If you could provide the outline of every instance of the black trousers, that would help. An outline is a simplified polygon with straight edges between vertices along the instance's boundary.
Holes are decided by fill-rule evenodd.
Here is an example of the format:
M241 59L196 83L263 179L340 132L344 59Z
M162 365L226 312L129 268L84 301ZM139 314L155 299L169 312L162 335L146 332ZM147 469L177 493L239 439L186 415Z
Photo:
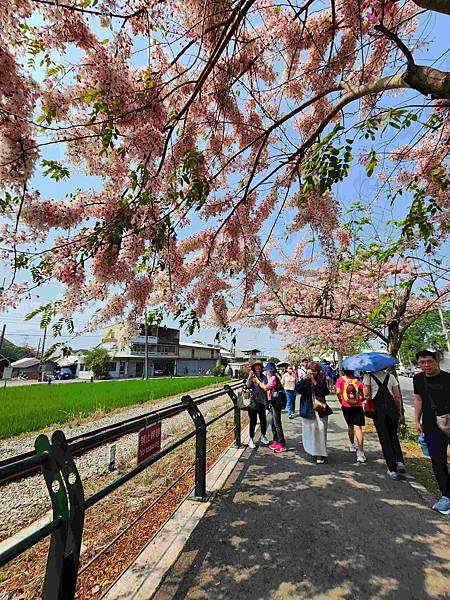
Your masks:
M253 438L255 434L255 430L257 422L257 418L259 417L260 427L262 436L266 436L267 429L266 406L258 402L257 403L257 409L249 411L249 415L250 427L249 425L250 438Z
M450 498L450 480L448 468L448 462L447 451L449 444L449 442L445 435L439 430L425 430L425 439L427 443L435 477L442 495Z
M378 436L386 463L390 471L397 471L397 462L404 462L404 460L397 432L399 419L398 416L395 416L378 411L374 419L374 423Z
M282 409L281 404L278 399L273 399L270 403L270 409L272 417L271 423L273 439L282 445L285 445L285 439L282 424L281 411Z

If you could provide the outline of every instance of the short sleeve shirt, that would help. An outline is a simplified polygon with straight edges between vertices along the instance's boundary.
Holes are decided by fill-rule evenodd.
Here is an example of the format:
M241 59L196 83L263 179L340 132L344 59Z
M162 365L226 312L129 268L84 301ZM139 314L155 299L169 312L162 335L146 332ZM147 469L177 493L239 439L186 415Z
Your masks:
M422 398L422 424L425 431L437 430L436 415L441 415L450 413L450 373L441 370L439 374L433 377L426 377L424 372L414 376L413 381L413 385L414 393L418 395ZM431 396L435 409L433 407L430 398Z
M372 399L375 397L379 387L377 383L373 377L371 377L371 373L366 373L363 380L363 384L367 386L371 386L372 395ZM391 374L389 374L388 386L387 386L391 394L393 395L393 389L399 386L399 384L395 377ZM383 370L372 373L377 377L380 382L384 382L387 372Z
M255 381L250 382L250 386L253 391L254 392L257 403L263 404L265 406L267 403L267 391L262 389ZM267 384L266 376L265 378L265 376L260 380Z
M339 377L336 383L336 389L342 394L344 390L345 383L348 381L356 384L357 388L363 392L363 385L361 381L350 378L344 377ZM362 406L362 399L359 399L357 403L351 404L346 401L341 394L341 400L342 406L347 408L357 406Z
M296 379L294 375L291 376L289 373L285 373L282 377L282 384L285 390L289 390L291 391L295 390L296 380Z

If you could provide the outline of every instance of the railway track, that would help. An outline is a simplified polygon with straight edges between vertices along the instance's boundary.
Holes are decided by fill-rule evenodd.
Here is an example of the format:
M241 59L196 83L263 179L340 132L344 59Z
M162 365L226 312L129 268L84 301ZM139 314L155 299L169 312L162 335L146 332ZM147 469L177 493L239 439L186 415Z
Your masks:
M144 426L151 423L156 415L167 414L174 416L184 411L178 408L179 403L174 403L158 410L153 410L138 416L129 418L103 427L68 438L69 447L73 456L77 457L93 449L116 440L124 435L136 432ZM0 468L3 474L0 478L0 485L19 480L32 475L40 471L41 461L35 457L34 450L0 460ZM198 396L194 398L195 403L199 405L224 395L224 390L220 389ZM17 462L25 463L30 466L26 471L17 469ZM235 389L240 386L240 382L235 381L230 383L230 388Z

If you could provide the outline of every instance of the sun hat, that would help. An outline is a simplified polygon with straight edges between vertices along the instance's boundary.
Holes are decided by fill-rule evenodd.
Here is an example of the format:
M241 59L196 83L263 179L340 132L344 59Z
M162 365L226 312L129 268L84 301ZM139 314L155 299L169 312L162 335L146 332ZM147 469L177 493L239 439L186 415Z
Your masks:
M276 365L273 363L267 363L265 367L264 366L264 371L271 371L276 372Z
M251 367L253 367L257 365L260 365L262 368L264 365L263 361L259 360L254 361L251 365Z

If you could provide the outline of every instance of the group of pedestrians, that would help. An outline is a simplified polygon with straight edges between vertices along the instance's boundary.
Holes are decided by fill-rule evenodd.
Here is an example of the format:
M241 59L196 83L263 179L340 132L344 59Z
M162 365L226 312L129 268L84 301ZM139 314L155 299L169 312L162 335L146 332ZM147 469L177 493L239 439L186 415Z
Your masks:
M317 464L324 464L328 458L327 442L328 420L333 411L325 399L334 387L348 430L349 450L356 455L357 463L365 463L363 426L367 415L373 420L386 464L388 477L393 480L399 480L399 473L406 472L398 431L399 422L403 411L401 391L397 378L386 370L365 373L362 380L356 376L354 371L344 370L339 378L330 363L323 365L305 358L298 367L289 366L283 374L278 373L275 364L258 361L252 364L246 384L254 393L257 408L249 411L250 423L250 448L256 448L255 437L256 424L259 417L262 443L278 454L286 451L286 442L283 429L282 410L286 406L287 417L292 420L296 416L295 405L297 394L300 398L299 413L302 423L302 441L305 452L314 458ZM442 419L450 414L450 373L440 370L435 353L421 350L416 356L422 372L414 377L415 408L416 426L419 432L424 433L434 473L443 497L432 507L444 514L450 514L450 483L447 460L449 437L441 425ZM272 442L267 439L267 416L271 414Z

